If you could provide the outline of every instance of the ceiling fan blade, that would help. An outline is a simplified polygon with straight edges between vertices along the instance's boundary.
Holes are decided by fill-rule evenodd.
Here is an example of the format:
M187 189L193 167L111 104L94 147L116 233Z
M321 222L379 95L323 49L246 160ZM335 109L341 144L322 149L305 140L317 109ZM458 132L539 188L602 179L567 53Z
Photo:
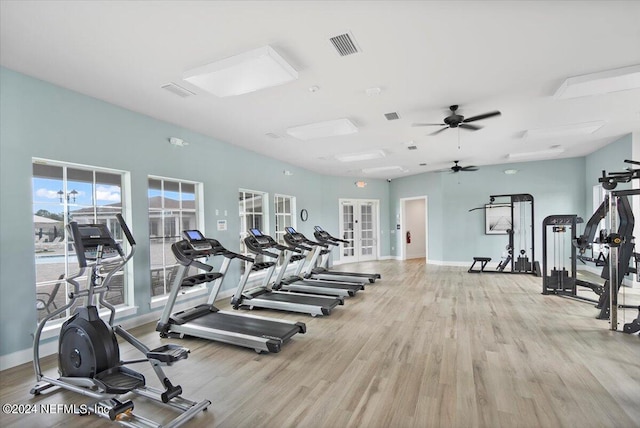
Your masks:
M457 126L460 128L476 131L475 130L483 129L482 128L481 126L474 125L470 125L463 123Z
M448 129L448 127L444 127L436 131L429 134L428 135L432 136L438 134L447 129Z
M435 123L414 123L410 126L416 127L427 126L446 126L446 124L442 123L437 124Z
M483 114L464 119L463 122L464 123L480 120L495 116L501 115L501 111L492 111L494 112L490 112Z
M463 167L462 166L461 171L478 171L478 168L476 166L470 165L470 166Z

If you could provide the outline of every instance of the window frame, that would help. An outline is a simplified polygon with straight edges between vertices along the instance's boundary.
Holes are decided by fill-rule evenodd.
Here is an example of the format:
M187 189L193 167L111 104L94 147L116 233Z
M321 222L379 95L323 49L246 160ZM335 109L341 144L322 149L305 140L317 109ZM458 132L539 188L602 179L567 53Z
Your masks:
M149 232L149 290L151 302L166 299L171 290L173 275L177 269L178 265L170 251L166 251L172 241L176 242L182 239L182 229L184 225L184 218L183 213L187 212L195 214L195 228L205 234L204 213L204 186L202 182L179 178L151 175L147 175L147 213ZM178 185L178 208L166 208L166 182ZM169 211L173 214L177 211L178 228L172 236L167 236L166 232L165 213ZM152 189L151 180L160 181L160 194L161 206L153 209L150 203ZM185 200L181 196L187 193L182 191L183 185L193 186L194 208L185 208L183 204ZM162 255L162 265L154 264L152 248L156 239L161 239ZM163 293L154 294L155 285L161 285ZM193 292L206 288L205 283L192 288ZM162 234L155 237L151 232L154 226L158 226L156 230ZM161 225L157 225L154 214L160 213L160 219ZM162 284L153 283L160 279L162 279Z
M286 221L279 221L279 216L285 218L289 216L290 220L289 224L295 229L297 229L297 216L296 197L291 195L287 195L276 193L274 195L274 238L280 245L286 245L283 237L286 232L285 227ZM281 201L289 200L289 212L284 211L279 213L279 199L283 200Z
M82 217L82 214L72 213L70 206L81 206L75 199L73 182L79 180L72 175L90 174L91 201L90 205L84 205L89 210L84 213L84 218L91 217L88 221L94 223L107 223L117 241L128 251L128 242L123 237L115 218L116 213L121 213L129 224L131 220L130 175L128 171L116 169L36 157L32 157L31 166L32 211L35 216L37 206L54 207L60 207L62 218L60 228L61 241L54 240L50 242L55 249L62 249L62 254L52 255L58 257L62 257L63 273L66 277L79 271L74 260L75 252L68 244L66 235L69 222ZM37 316L38 322L45 316L47 308L42 308L42 299L49 299L48 289L56 287L56 283L63 281L57 291L56 296L65 296L63 303L57 302L58 306L66 304L70 285L65 280L60 278L38 281L37 265L47 256L38 256L39 243L34 241L34 270L36 274L36 281L34 285L36 293L36 312L42 311L42 317L39 312ZM50 191L45 198L55 200L60 197L59 202L44 202L36 190L37 179L59 179L56 177L38 176L33 173L38 165L61 169L60 188L55 197L50 193L56 190L43 188ZM99 198L100 186L108 184L104 177L99 177L100 174L111 175L119 178L119 206L111 204L100 205L99 201L110 200ZM133 300L133 266L129 263L117 276L122 276L122 303L114 303L118 308L127 307ZM70 308L58 317L48 321L48 325L57 326L70 316L74 308ZM113 210L107 210L106 215L102 216L100 207L112 205ZM78 279L85 282L86 276ZM56 310L55 306L48 310ZM36 224L34 220L34 230Z

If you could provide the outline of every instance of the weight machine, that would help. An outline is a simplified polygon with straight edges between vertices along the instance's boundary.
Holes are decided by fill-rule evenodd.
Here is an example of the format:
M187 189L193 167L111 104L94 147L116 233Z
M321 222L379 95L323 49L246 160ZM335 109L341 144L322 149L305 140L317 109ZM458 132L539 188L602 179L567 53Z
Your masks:
M490 195L490 202L485 206L469 210L470 212L476 210L485 210L485 217L493 208L508 208L510 219L504 229L508 237L508 243L506 247L506 256L498 263L495 273L514 273L540 275L540 265L535 259L534 228L534 197L530 194L503 194L501 195ZM488 272L484 270L491 257L473 257L473 262L468 272L473 273ZM513 258L515 248L519 248L517 258ZM474 269L476 262L480 262L480 269ZM507 201L500 202L499 199L504 200L506 197ZM530 234L526 233L530 229Z
M612 172L608 174L603 169L602 176L598 180L602 185L604 189L608 191L609 213L607 217L607 224L610 232L606 239L610 247L609 259L608 284L614 283L615 287L610 286L608 290L605 283L604 307L601 313L602 317L608 303L609 308L608 315L611 330L617 331L618 326L617 309L628 307L618 304L618 295L624 276L633 273L638 274L638 264L639 254L634 252L634 241L633 232L635 221L629 198L633 196L640 197L640 189L622 190L614 190L619 183L626 183L640 179L640 168L633 168L629 167L623 172ZM623 332L631 334L640 332L640 306L638 306L638 317L630 323L623 325ZM640 162L631 160L623 160L627 164L640 166ZM636 263L634 268L629 267L632 257ZM617 229L617 233L611 232Z
M609 255L606 259L600 277L606 280L596 306L600 311L597 319L609 319L611 330L617 331L618 326L617 311L621 308L638 309L639 313L637 318L623 327L624 332L632 334L640 331L640 307L618 304L618 295L623 281L623 277L633 273L638 274L638 263L640 259L640 255L634 252L634 239L633 232L635 221L629 197L640 196L640 189L622 190L614 190L619 183L627 183L635 179L640 179L640 168L628 168L623 172L610 172L602 171L602 176L598 180L607 191L603 202L586 224L583 234L573 240L573 246L582 254L595 243L604 244L609 247ZM596 238L599 223L606 218L607 230L601 230ZM638 161L627 160L623 162L634 165L640 165ZM635 261L635 267L630 266L631 260Z
M583 220L576 215L552 215L545 218L542 225L542 241L543 251L542 262L543 294L555 294L577 298L577 266L576 247L571 244L576 236L576 225ZM568 270L565 264L567 258L567 250L569 254L570 265ZM551 232L552 239L548 239ZM567 242L567 236L571 239Z

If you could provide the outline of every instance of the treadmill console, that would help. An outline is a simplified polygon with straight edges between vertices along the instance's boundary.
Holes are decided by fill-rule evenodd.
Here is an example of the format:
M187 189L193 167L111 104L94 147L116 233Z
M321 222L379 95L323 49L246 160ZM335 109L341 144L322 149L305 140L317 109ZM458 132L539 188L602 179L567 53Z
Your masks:
M212 246L210 242L204 237L200 231L196 230L184 230L183 234L186 238L189 244L194 250L198 251L202 251L211 250Z
M325 231L322 227L318 226L314 226L315 233L314 231L314 233L315 237L321 240L331 240L333 239L329 233Z
M270 244L270 241L268 237L262 234L262 233L259 229L255 228L251 228L250 230L249 228L249 233L255 238L256 242L260 245L266 245Z
M291 235L295 235L297 234L296 230L292 227L287 227L285 228L287 233Z
M287 242L293 245L299 244L304 242L305 241L305 237L301 234L297 232L296 231L293 227L286 227L285 229L288 237Z

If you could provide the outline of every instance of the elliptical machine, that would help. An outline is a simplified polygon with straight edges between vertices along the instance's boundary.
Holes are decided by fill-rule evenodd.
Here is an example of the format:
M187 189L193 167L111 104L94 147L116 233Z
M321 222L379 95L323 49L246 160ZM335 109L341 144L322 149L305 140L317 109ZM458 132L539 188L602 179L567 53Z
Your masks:
M90 397L94 401L80 407L80 413L92 413L131 427L146 427L155 426L178 427L212 404L207 399L197 403L181 397L182 389L179 385L173 385L164 373L161 366L169 366L178 361L188 357L189 349L171 343L151 350L120 326L114 326L115 308L105 298L112 277L130 261L135 251L135 241L122 216L118 213L117 218L130 246L129 254L116 242L105 224L80 224L73 222L69 224L69 231L73 241L80 271L65 280L74 288L69 294L69 302L41 320L34 335L33 360L37 384L29 392L35 396L50 388L56 386ZM39 349L41 333L47 321L75 305L82 296L86 298L85 304L77 307L73 316L63 323L59 337L58 370L60 377L52 378L44 375L40 364ZM120 395L134 393L168 405L182 413L167 424L161 424L133 413L134 403L130 399L122 400ZM148 387L143 375L124 366L126 363L149 362L165 390ZM128 362L121 361L116 333L144 354L145 358ZM109 309L111 313L108 324L101 319L95 302L97 295L101 305ZM78 278L82 277L88 269L87 288L81 290Z

